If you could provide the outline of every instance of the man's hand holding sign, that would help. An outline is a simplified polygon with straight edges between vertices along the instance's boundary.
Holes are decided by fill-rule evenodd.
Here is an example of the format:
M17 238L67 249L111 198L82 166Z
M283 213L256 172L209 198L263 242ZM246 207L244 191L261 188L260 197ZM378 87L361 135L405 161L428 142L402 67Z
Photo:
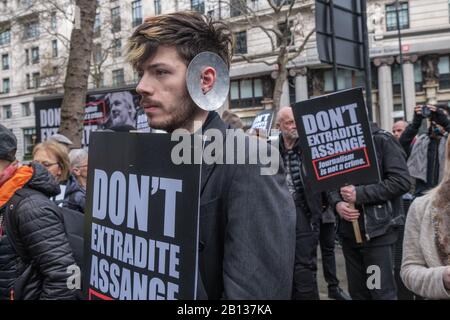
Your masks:
M362 239L361 234L358 223L358 219L360 216L360 212L355 208L356 198L356 188L352 185L341 187L340 192L341 196L345 202L339 202L336 206L336 210L341 217L347 221L352 222L354 230L357 243L361 243Z

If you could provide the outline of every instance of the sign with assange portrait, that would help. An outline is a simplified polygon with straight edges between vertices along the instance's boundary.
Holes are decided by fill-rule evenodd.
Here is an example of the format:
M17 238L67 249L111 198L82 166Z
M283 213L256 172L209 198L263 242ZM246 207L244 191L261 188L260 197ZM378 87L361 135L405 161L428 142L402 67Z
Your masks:
M94 132L91 137L89 152L89 165L86 214L85 223L85 246L83 287L85 296L92 300L176 300L196 298L197 279L200 164L187 164L175 165L171 159L171 152L176 143L168 134L149 134L114 132ZM192 146L192 153L201 152L201 143Z
M369 121L363 95L362 88L356 88L314 98L294 104L293 110L300 141L307 181L306 184L316 192L335 190L350 184L354 185L376 183L380 180L378 165Z
M136 130L140 132L151 132L147 120L144 110L139 105L139 95L131 88L116 88L111 90L91 91L87 93L84 109L83 122L84 132L83 130L82 144L85 148L89 146L89 141L90 133L99 130L106 130L108 129L118 131ZM53 95L55 96L36 97L34 102L36 118L36 142L42 142L47 140L53 135L57 133L60 126L61 118L61 107L63 99L63 95Z

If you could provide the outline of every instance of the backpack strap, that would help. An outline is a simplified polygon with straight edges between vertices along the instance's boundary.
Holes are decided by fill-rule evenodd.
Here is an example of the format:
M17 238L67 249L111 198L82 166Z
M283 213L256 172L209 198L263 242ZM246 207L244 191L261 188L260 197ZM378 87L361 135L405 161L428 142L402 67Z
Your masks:
M9 241L11 245L24 262L30 262L30 260L27 256L26 251L23 246L20 240L18 225L18 220L16 214L17 210L21 204L22 200L38 192L28 188L23 188L17 191L8 202L6 205L6 211L4 217L5 230Z

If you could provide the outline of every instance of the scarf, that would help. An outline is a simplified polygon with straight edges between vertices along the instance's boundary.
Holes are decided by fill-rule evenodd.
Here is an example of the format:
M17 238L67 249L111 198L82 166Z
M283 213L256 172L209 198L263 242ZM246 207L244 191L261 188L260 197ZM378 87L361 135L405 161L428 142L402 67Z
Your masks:
M407 161L408 169L411 177L422 180L426 183L427 181L428 155L428 146L430 142L430 137L425 134L417 137L412 149L411 153ZM442 181L445 165L445 154L447 139L446 137L442 137L439 142L439 181Z
M450 266L450 195L447 194L450 187L450 181L445 181L435 193L435 198L432 205L434 209L432 213L432 222L434 231L434 235L435 242L437 249L438 254L444 266L445 265ZM440 191L445 189L445 192Z
M18 162L17 162L10 164L0 175L0 187L2 187L4 183L12 177L18 168Z

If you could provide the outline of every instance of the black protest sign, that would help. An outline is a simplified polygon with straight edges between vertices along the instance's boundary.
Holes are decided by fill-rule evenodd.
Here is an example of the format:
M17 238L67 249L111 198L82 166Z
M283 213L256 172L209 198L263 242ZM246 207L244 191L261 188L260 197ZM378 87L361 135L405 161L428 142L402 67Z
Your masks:
M89 152L89 167L85 232L85 267L84 288L86 296L90 299L125 300L156 300L195 299L197 284L199 194L200 164L175 165L171 158L171 152L176 143L171 141L170 134L95 132L91 138L91 146ZM202 151L198 146L193 152Z
M380 180L376 156L369 122L361 88L356 88L299 102L294 105L293 110L299 136L308 185L317 192L337 189L348 184L354 185L375 183Z
M137 112L136 121L136 131L141 132L147 132L147 133L151 132L151 128L149 127L148 120L147 116L144 110L145 109L139 108Z
M139 105L139 96L134 89L93 92L87 94L84 112L82 146L87 147L89 146L90 133L99 130L110 129L114 130L122 127L133 128L140 132L151 132L151 128L148 125L147 118L144 111ZM53 96L49 97L39 97L35 99L36 124L37 142L45 141L53 135L57 133L60 125L61 106L63 100L62 96Z
M255 118L252 124L251 129L257 129L264 130L267 132L269 132L271 128L273 119L273 112L269 110L267 110L258 114Z
M45 141L58 132L60 124L60 106L62 102L62 98L52 98L45 100L35 101L35 112L36 130L37 142Z

